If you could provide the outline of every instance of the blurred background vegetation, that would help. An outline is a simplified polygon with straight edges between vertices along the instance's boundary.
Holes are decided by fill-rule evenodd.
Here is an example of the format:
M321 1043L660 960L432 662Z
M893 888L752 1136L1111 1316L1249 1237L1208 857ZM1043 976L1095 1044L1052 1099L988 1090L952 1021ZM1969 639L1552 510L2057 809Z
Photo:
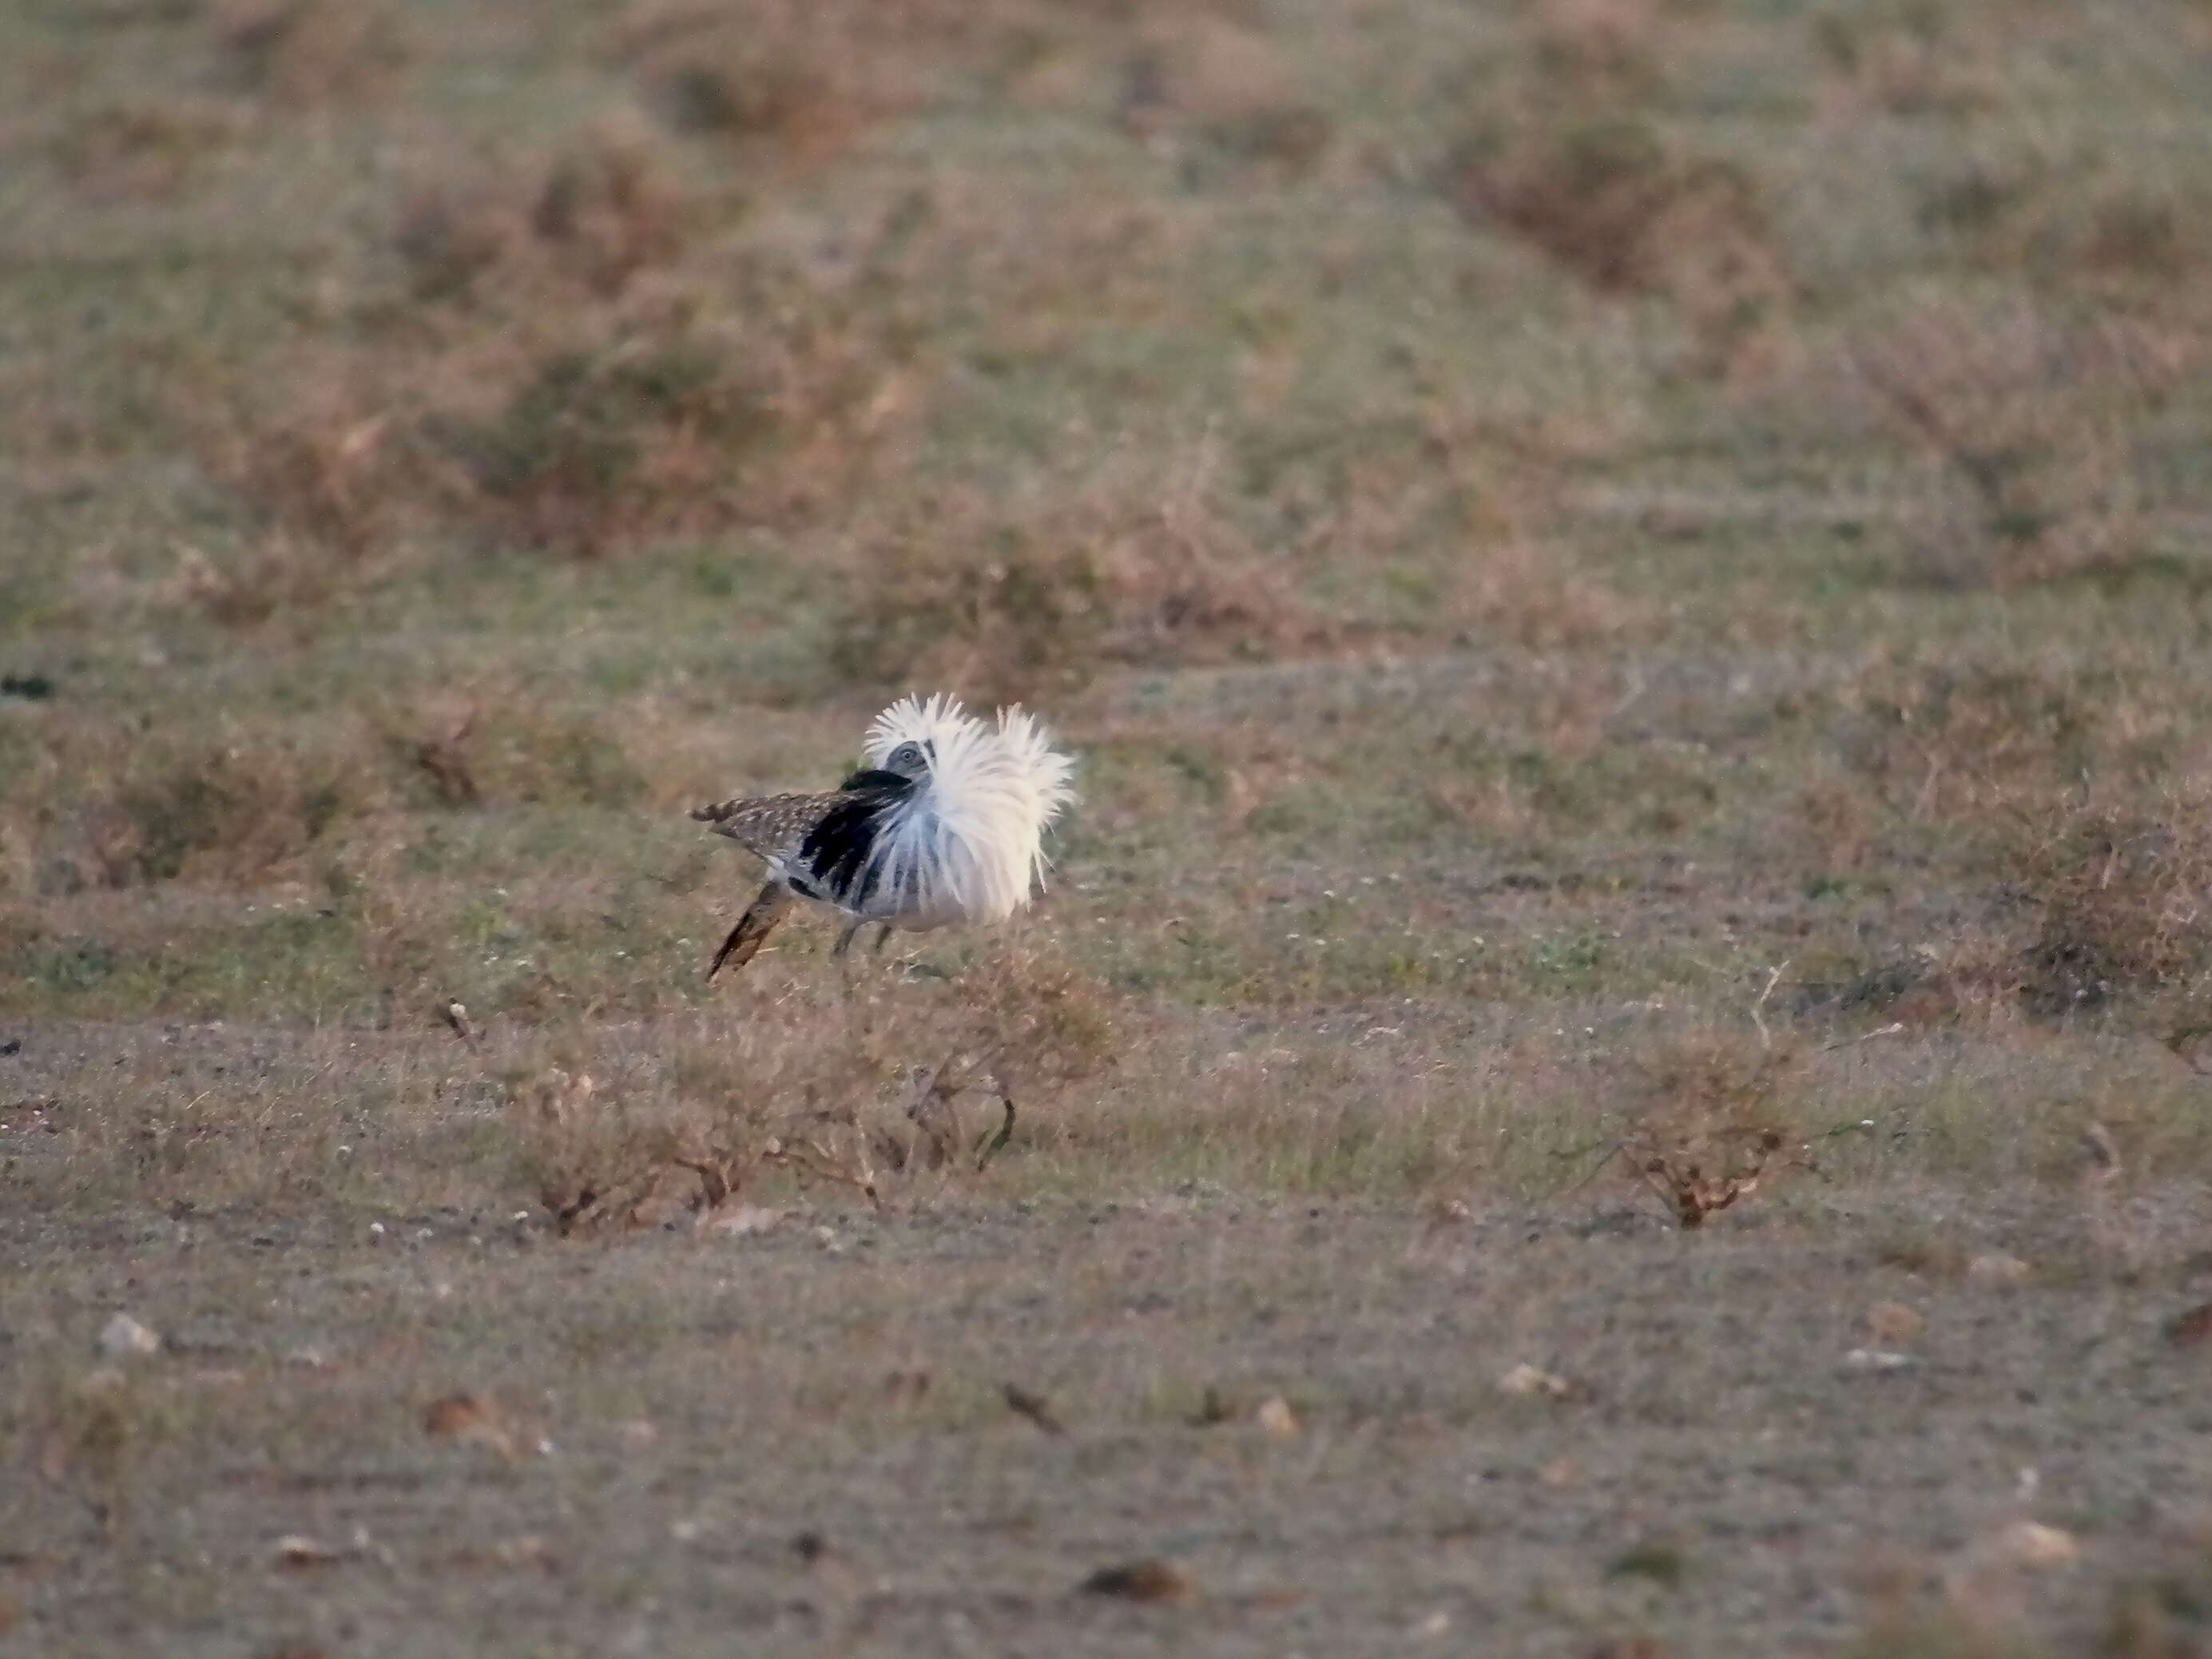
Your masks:
M1061 844L1071 947L1120 993L1229 1004L1673 994L1741 1005L1779 963L1795 1007L1881 1011L1934 975L1936 1005L2059 1010L2193 995L2197 924L2174 908L2199 866L2212 479L2212 12L2195 3L1218 0L100 0L11 6L0 19L0 996L49 1013L416 1019L448 994L515 1017L681 1007L740 873L693 838L678 808L742 787L819 784L887 693L921 684L1039 703L1085 752L1087 807ZM2080 890L2086 848L2131 878Z

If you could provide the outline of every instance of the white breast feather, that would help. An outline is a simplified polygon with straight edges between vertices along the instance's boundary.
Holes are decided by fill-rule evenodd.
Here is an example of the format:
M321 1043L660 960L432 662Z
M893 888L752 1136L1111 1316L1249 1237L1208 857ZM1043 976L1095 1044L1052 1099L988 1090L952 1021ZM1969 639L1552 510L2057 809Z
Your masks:
M875 908L916 913L932 922L1003 921L1028 902L1033 882L1042 887L1048 861L1042 848L1044 831L1073 799L1071 758L1052 749L1048 733L1033 716L1018 708L1000 711L995 730L966 712L958 700L939 693L925 702L910 696L886 709L869 729L864 750L870 764L879 766L897 745L909 740L928 744L933 757L927 783L884 819L869 860L880 897Z

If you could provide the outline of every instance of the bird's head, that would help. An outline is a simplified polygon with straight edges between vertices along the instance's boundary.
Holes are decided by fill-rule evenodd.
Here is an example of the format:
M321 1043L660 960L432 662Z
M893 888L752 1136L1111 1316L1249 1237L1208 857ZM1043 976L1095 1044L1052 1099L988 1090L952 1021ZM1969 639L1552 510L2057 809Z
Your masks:
M918 781L983 730L980 722L968 715L957 699L940 693L926 700L909 696L887 708L869 727L863 750L868 764L874 769L895 772Z
M879 769L918 781L927 775L933 758L932 744L926 740L910 739L899 744L884 755Z

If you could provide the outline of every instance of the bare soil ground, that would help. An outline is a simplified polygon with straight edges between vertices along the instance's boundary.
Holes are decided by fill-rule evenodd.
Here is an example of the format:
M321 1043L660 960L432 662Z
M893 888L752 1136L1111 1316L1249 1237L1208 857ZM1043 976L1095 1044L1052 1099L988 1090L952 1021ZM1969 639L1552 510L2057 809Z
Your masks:
M44 1652L1109 1652L1664 1651L1905 1650L1867 1613L1917 1626L1948 1607L2089 1644L2136 1604L2191 1606L2190 1498L2209 1475L2202 1354L2170 1340L2169 1322L2212 1293L2202 1194L2130 1206L2126 1270L2077 1208L1928 1184L1857 1196L1812 1188L1701 1236L1615 1196L1581 1202L1434 1206L1251 1196L1195 1181L1111 1198L1009 1198L985 1186L876 1215L842 1203L799 1204L758 1235L672 1230L579 1249L530 1214L441 1204L383 1220L115 1212L71 1224L10 1218L3 1316L25 1426L4 1505L16 1637ZM87 1376L90 1332L123 1306L160 1316L168 1346L108 1379ZM1158 1605L1081 1591L1095 1570L1146 1559L1168 1562L1188 1589ZM2080 1564L2013 1559L2027 1519L2085 1540ZM425 1409L460 1390L483 1401L479 1428L427 1434ZM1985 1251L2037 1264L2016 1284L1966 1265ZM1924 1328L1868 1327L1880 1303L1911 1308ZM1560 1384L1520 1395L1500 1383L1528 1365ZM1044 1402L1045 1424L1009 1408L1008 1385Z
M2194 0L1781 6L1714 0L1084 1L106 0L0 13L0 1654L1421 1652L2172 1659L2212 1652L2212 15ZM753 873L684 817L696 801L834 781L875 710L917 685L1038 707L1081 761L1049 893L1017 927L902 948L842 994L823 927L795 924L733 984L700 976Z

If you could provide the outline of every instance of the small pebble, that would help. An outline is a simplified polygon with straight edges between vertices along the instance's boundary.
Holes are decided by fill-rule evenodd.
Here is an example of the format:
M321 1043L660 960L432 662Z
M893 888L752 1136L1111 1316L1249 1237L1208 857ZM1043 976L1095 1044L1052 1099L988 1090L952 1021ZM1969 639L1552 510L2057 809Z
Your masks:
M162 1345L161 1338L152 1330L126 1314L118 1312L112 1316L101 1330L99 1340L100 1349L111 1358L124 1358L151 1356L160 1352Z

